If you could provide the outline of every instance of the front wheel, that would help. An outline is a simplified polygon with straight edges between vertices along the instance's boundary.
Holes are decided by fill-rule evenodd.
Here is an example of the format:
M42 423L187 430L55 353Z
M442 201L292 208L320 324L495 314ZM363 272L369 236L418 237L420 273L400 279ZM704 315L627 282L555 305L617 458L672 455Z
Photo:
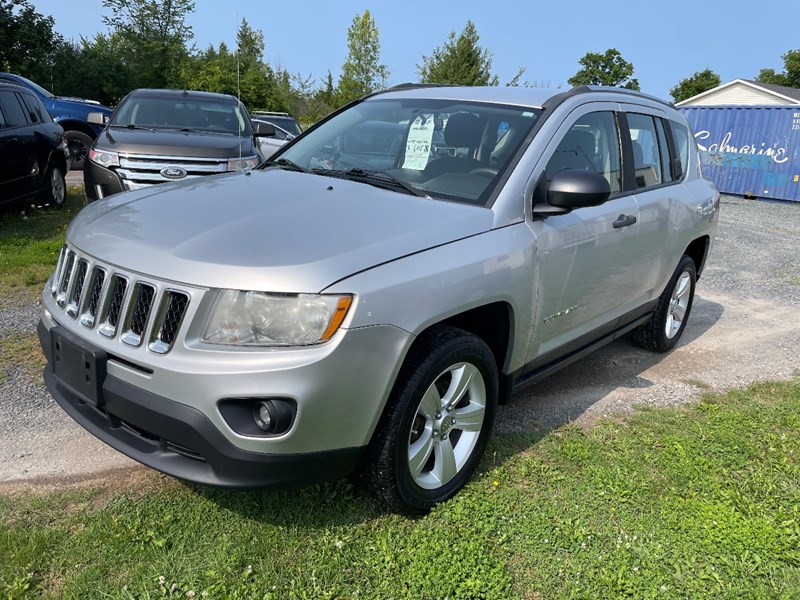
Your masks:
M69 151L70 157L70 166L71 170L83 170L87 156L93 140L90 136L80 131L74 130L66 130L65 136Z
M666 352L674 348L683 333L692 307L696 281L696 269L694 261L684 254L676 270L659 299L655 312L651 321L633 330L633 339L636 344L642 347L659 352Z
M420 514L455 495L468 481L483 453L493 424L498 391L498 373L493 355L483 340L465 331L447 326L439 326L423 335L417 342L399 375L385 415L368 449L360 474L371 492L392 509L405 513Z

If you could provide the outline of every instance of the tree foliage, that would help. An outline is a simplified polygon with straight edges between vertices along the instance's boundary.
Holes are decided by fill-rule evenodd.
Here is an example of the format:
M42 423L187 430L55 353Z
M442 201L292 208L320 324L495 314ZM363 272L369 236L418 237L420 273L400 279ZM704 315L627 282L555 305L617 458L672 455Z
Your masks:
M39 14L28 0L0 0L0 70L30 74L38 68L49 63L52 54L61 42L61 36L53 32L54 22L52 17Z
M194 11L194 0L103 0L103 6L111 11L111 16L103 16L103 22L110 27L112 37L116 37L125 49L126 62L131 72L133 87L181 87L181 74L189 55L186 43L193 38L192 28L186 24L186 17Z
M488 50L479 45L479 36L473 22L468 20L464 29L457 37L453 30L442 46L435 48L430 56L423 56L423 64L417 66L420 82L467 85L498 85L498 76L491 73L492 55ZM516 86L519 77L513 82ZM523 75L521 70L519 76Z
M720 76L709 68L696 72L691 76L681 80L669 91L675 102L680 102L714 88L720 85L721 81Z
M380 62L380 52L379 31L368 9L362 15L356 15L347 33L348 55L343 65L337 92L337 102L341 105L367 94L385 87L389 74L388 68Z
M575 75L567 80L571 86L592 85L618 87L634 90L640 90L639 81L632 77L634 70L632 63L626 61L618 50L613 48L606 50L603 54L591 52L586 53L579 61L581 67Z
M787 51L782 57L784 64L784 71L778 74L774 69L768 68L762 69L756 77L756 80L764 83L780 85L797 88L800 88L800 49Z

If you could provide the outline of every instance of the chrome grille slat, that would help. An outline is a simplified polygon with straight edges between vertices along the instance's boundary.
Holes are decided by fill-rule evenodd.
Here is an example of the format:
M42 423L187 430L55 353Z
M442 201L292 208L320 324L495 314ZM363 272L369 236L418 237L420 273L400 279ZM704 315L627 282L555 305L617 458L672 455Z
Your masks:
M74 283L72 284L66 311L69 316L73 318L77 318L84 288L88 266L88 262L84 259L78 260L78 267L76 271Z
M173 290L166 290L163 295L152 331L151 340L147 348L156 353L164 354L171 349L181 325L190 299L187 294Z
M95 266L92 272L92 276L89 290L90 290L85 309L80 320L83 325L87 327L92 328L95 324L100 306L106 275L105 269Z
M68 286L71 278L75 260L75 252L69 251L66 256L64 267L60 279L56 300L59 306L64 307L66 303Z
M154 287L148 284L137 282L135 285L128 312L125 322L124 331L121 337L122 341L130 345L139 346L142 340L142 336L146 329L147 324L151 311L156 291Z
M54 317L62 322L59 312L79 321L86 330L86 335L100 335L109 340L116 339L126 345L160 354L166 354L171 350L178 338L193 295L187 290L181 290L163 282L98 263L93 259L64 245L59 254L59 259L50 286L50 290L58 307L53 311Z
M112 276L106 299L106 304L103 310L103 315L102 322L99 328L100 333L108 337L112 337L116 334L121 315L122 315L128 286L128 279L118 273Z

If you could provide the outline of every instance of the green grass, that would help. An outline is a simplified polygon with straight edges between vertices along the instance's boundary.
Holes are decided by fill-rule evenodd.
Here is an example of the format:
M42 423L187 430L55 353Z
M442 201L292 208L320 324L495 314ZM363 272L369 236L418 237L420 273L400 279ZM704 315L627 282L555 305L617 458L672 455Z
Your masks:
M84 205L85 197L81 186L69 186L66 205L61 209L20 207L16 208L6 208L0 214L0 305L7 303L18 303L35 299L55 267L60 249L64 242L65 232L68 223Z
M626 420L605 421L585 431L571 425L546 434L502 436L493 440L479 473L462 493L424 518L411 519L390 514L344 482L287 491L264 493L222 491L188 486L155 474L144 477L144 484L43 494L0 495L0 591L9 597L82 598L135 598L188 597L231 598L798 598L800 590L800 380L763 385L721 396L708 396L701 403L685 408L641 411Z

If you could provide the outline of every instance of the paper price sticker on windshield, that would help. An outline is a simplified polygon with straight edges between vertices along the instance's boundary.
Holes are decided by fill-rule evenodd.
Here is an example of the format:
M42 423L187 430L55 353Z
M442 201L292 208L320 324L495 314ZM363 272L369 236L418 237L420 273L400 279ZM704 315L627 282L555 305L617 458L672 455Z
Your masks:
M405 157L403 168L409 169L420 170L424 169L428 163L435 123L432 115L418 115L410 127L406 144Z

